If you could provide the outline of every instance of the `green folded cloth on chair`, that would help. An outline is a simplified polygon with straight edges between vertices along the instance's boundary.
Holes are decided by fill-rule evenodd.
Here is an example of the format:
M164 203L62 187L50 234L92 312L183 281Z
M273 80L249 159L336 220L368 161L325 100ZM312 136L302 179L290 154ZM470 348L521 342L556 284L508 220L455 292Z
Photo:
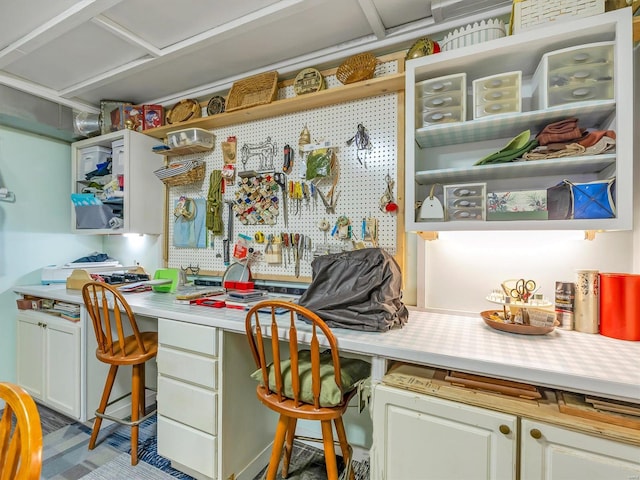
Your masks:
M521 157L525 153L538 146L538 142L535 138L531 139L530 129L522 132L511 140L507 145L500 150L485 157L476 162L473 166L510 162L517 158Z

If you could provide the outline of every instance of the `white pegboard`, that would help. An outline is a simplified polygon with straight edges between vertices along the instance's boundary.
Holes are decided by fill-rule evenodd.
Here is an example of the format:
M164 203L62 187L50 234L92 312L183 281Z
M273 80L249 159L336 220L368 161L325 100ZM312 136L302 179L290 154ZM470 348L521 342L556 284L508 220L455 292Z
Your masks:
M223 272L226 267L223 261L223 242L226 232L228 206L224 205L222 217L225 226L225 235L213 238L207 249L173 247L174 219L173 211L176 201L183 195L190 198L207 198L211 171L222 169L223 159L220 143L234 135L237 140L238 157L236 167L239 172L243 169L239 151L244 144L259 144L270 138L276 146L275 170L282 171L284 145L289 144L294 152L293 168L288 176L289 180L304 180L303 162L298 151L298 138L306 124L310 132L312 144L325 141L337 146L339 178L336 188L339 193L335 214L327 213L319 196L316 207L311 201L308 206L302 204L299 215L295 215L296 207L290 200L288 207L288 229L284 225L282 206L275 225L243 225L235 219L230 247L231 252L239 232L254 238L257 231L278 236L281 232L298 233L311 238L314 247L325 243L325 234L317 227L320 221L326 219L332 228L339 216L346 216L351 220L353 233L361 238L361 224L364 217L372 216L378 219L378 245L392 254L396 254L398 213L388 213L380 211L380 200L386 190L385 175L389 175L394 180L393 197L397 198L398 107L396 92L384 95L212 130L215 135L215 147L211 152L189 155L180 159L205 159L207 167L205 179L200 183L170 188L169 200L169 245L168 266L174 268L198 267L205 271ZM288 267L283 264L269 264L259 259L251 265L252 272L262 277L290 277L295 280L292 254ZM348 147L345 142L356 134L358 124L363 124L368 131L372 147L364 159L366 167L359 163L355 143ZM350 242L331 237L329 230L326 241L333 251L352 248ZM311 277L311 253L300 261L300 278ZM234 200L238 177L234 185L227 187L222 200ZM378 66L378 75L394 69L395 62ZM251 158L246 165L249 170L259 170L259 159ZM279 98L295 96L291 86L280 90ZM325 79L329 89L339 83L333 76ZM253 244L257 251L264 251L265 244ZM325 193L329 187L329 183L323 183L321 187Z

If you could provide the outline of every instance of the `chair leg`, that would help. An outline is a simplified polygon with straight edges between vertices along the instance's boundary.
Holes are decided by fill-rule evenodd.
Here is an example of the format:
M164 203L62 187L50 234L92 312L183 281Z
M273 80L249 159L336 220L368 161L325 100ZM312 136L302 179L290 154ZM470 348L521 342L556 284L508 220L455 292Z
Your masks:
M283 414L280 414L275 434L274 441L266 477L266 480L275 480L282 453L285 436L291 419Z
M350 446L348 443L342 417L337 417L334 421L340 445L345 463L345 467L347 470L348 480L355 480L355 476L353 470L351 462L352 462L352 451Z
M141 372L141 367L144 368L144 364L132 365L132 392L131 399L132 403L131 412L131 421L134 422L139 419L140 405L141 375L143 378L145 373ZM139 425L135 424L131 426L131 465L137 465L138 461L138 441Z
M287 478L288 474L293 447L293 443L294 439L297 422L297 418L289 418L289 424L287 429L285 442L284 449L284 456L282 474L282 478Z
M118 365L111 365L109 371L105 384L102 397L98 408L96 412L99 413L104 414L116 376L118 368ZM96 415L88 447L89 450L94 450L99 430L102 422L102 418Z
M336 457L333 437L332 428L332 422L328 420L321 421L323 441L325 461L327 472L327 480L338 480L338 474Z
M146 410L146 406L145 404L146 400L145 398L146 370L145 368L146 364L140 364L140 378L141 386L140 390L139 409L139 418L144 417Z

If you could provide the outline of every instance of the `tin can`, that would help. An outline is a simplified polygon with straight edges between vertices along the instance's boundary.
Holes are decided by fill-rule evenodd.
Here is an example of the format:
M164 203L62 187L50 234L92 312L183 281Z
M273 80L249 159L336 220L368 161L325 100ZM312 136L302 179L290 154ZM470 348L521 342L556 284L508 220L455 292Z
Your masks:
M596 270L578 270L576 273L576 284L574 306L574 330L586 333L599 333L599 313L598 309L599 293L599 272Z
M560 323L559 328L567 330L572 330L574 327L574 312L575 290L575 284L572 282L557 281L555 287L555 309L557 321Z

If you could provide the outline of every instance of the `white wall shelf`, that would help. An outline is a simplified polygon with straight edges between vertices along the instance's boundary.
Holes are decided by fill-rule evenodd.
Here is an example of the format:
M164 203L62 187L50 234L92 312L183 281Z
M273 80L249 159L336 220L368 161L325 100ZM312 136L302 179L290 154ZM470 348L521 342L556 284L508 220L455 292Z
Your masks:
M405 226L407 231L572 230L631 230L633 225L633 56L631 9L620 9L611 12L566 22L561 25L551 24L511 36L407 61L405 67L405 148L406 152L405 185ZM446 221L418 220L419 205L430 193L434 185L470 183L486 183L485 192L520 191L544 191L566 179L575 182L604 180L616 177L615 198L616 218L577 220L500 220ZM539 107L535 97L537 79L534 75L545 53L600 42L615 42L613 57L614 98L570 103L543 109ZM472 120L471 108L467 108L465 121L422 126L422 104L420 90L427 80L465 73L467 87L480 78L515 71L521 72L522 84L521 112L488 116ZM616 137L616 149L603 154L474 166L478 160L505 147L511 139L527 129L534 138L548 124L572 117L577 118L580 129L614 130ZM465 104L474 106L472 94L467 88Z

